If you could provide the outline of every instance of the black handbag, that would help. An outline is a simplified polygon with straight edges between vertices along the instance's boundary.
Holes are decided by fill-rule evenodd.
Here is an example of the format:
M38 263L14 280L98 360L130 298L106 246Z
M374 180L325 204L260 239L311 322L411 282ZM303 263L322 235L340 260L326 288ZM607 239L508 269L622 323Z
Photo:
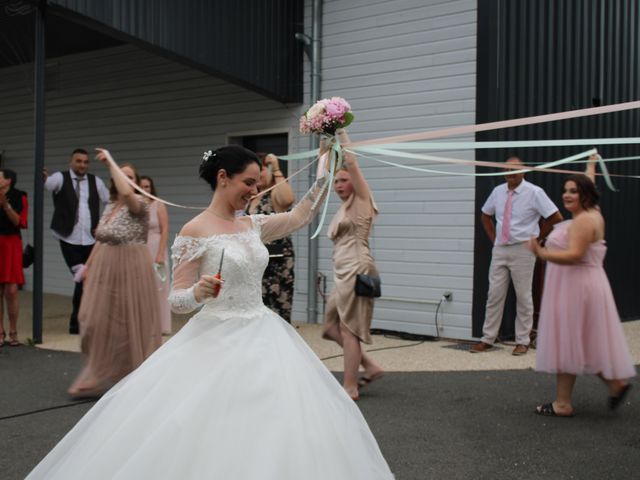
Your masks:
M379 277L372 276L363 274L357 274L356 276L355 291L356 295L366 297L372 298L376 298L381 296L381 281Z
M22 256L23 264L23 268L27 268L31 266L33 264L35 252L34 251L34 247L30 244L26 244L23 251L23 258Z

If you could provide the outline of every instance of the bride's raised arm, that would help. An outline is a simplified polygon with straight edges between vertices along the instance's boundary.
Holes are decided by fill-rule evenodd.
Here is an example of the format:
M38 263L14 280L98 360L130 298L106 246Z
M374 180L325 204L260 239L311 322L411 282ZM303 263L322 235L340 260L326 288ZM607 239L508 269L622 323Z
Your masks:
M317 179L309 190L291 211L276 214L266 215L256 215L252 216L255 222L261 227L260 232L261 239L264 243L268 243L274 240L288 236L293 232L309 224L315 215L319 212L322 207L329 188L327 184L328 179L326 175Z
M323 161L319 161L320 167L318 170L318 177L312 186L290 212L267 215L252 215L253 221L257 223L260 227L260 235L263 242L268 243L272 241L289 235L293 232L309 224L315 215L320 211L323 206L325 198L331 186L327 184L328 178L326 171L323 166Z

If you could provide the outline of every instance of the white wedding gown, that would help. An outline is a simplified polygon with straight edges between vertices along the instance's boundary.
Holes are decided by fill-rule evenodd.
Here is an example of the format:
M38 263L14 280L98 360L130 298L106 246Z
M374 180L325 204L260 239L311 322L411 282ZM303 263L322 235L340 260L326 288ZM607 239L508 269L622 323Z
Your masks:
M186 312L197 307L190 288L201 273L216 274L223 247L224 255L222 274L225 283L218 297L207 302L174 337L152 355L136 370L106 393L29 475L28 479L132 479L307 480L389 480L394 478L363 416L338 382L290 325L262 304L261 278L268 261L268 253L263 242L289 233L307 223L316 209L315 194L310 193L289 213L252 217L248 229L243 233L216 235L206 238L177 237L172 250L176 265L171 300L174 310Z

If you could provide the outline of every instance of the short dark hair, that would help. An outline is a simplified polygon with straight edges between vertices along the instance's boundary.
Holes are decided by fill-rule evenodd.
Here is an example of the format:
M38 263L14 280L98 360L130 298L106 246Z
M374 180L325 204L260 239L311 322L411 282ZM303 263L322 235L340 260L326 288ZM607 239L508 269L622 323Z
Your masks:
M140 179L139 183L141 187L141 184L142 180L147 180L150 184L150 193L155 196L157 196L157 195L154 182L152 178L148 176L144 175L139 177L141 178Z
M199 168L199 176L209 184L212 190L216 189L218 171L224 169L226 172L230 179L235 175L244 171L251 163L255 163L260 169L262 164L259 158L254 152L239 145L227 145L214 150L213 149L207 159L203 160Z
M574 174L569 176L565 179L564 186L567 182L571 181L575 183L577 188L581 205L585 209L595 208L599 204L600 195L593 181L587 176L583 174Z
M14 188L16 184L17 180L17 175L15 171L14 170L2 168L0 170L5 178L10 180L10 189Z
M73 155L78 154L88 155L88 151L82 148L77 148L75 149L74 149L71 155L73 158Z

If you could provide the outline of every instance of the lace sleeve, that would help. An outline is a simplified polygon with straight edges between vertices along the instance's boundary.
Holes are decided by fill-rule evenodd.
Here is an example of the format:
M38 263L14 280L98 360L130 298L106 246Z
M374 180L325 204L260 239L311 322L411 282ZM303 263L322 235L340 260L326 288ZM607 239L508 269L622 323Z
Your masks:
M261 240L266 243L286 236L310 223L313 218L321 209L328 190L327 175L317 179L310 189L296 205L291 211L282 213L267 215L252 215L252 220L260 229Z
M206 247L203 239L190 237L177 236L171 249L173 266L173 277L171 291L168 299L173 312L182 314L191 312L204 304L196 301L194 294L194 286L197 282L200 274L200 266Z

